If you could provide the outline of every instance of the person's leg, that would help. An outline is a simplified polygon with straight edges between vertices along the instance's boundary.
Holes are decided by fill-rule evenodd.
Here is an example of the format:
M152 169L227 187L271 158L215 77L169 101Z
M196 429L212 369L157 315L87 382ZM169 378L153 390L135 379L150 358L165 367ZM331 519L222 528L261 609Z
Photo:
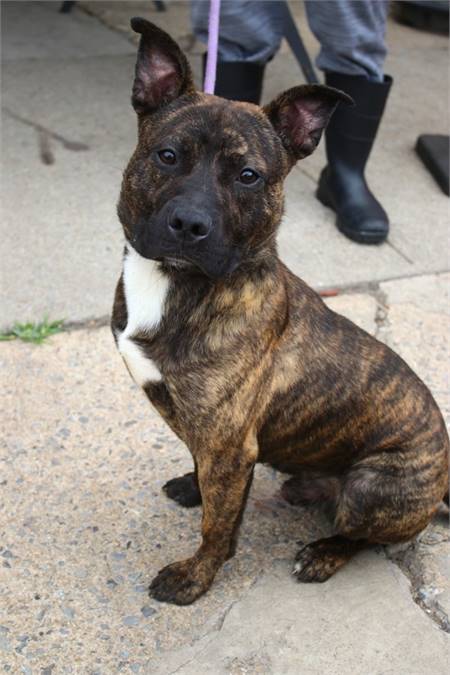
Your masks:
M335 72L348 75L363 76L371 80L382 81L384 60L386 55L385 32L388 2L383 0L315 0L305 0L306 9L309 27L321 44L321 49L316 62L318 67L325 72Z
M223 0L221 4L220 17L218 62L215 91L216 95L236 100L242 100L258 103L260 99L265 65L278 49L282 38L283 30L283 2L270 0ZM207 43L209 2L202 0L191 0L191 14L194 33L200 41Z
M385 0L305 0L309 25L322 45L316 64L325 72L326 83L349 94L355 101L355 107L340 106L334 115L326 132L326 147L328 163L321 175L317 195L320 201L337 212L337 227L349 238L362 243L380 243L386 239L389 227L388 218L383 208L370 191L364 178L364 170L377 133L391 84L391 78L383 74L383 66L386 50L384 39L388 4Z

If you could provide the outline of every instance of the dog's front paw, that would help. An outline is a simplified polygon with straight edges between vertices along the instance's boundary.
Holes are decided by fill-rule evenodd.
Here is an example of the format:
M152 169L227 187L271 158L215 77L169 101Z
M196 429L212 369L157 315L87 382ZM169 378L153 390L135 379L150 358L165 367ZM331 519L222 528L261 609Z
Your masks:
M163 487L163 490L168 497L185 507L192 507L200 505L202 501L197 479L194 472L192 472L180 477L169 480Z
M149 595L159 601L167 602L179 605L186 605L191 603L207 591L212 582L214 575L210 567L203 565L196 560L192 558L187 560L174 563L163 568L153 580L149 588Z

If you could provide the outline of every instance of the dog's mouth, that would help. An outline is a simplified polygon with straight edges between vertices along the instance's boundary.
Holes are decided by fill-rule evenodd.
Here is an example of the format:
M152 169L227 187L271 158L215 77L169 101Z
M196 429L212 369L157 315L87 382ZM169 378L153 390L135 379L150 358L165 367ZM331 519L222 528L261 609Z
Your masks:
M161 264L163 270L173 272L188 273L197 275L198 274L204 275L205 271L200 264L188 258L174 255L167 256L163 255L164 256L155 257L154 259Z
M237 267L240 260L240 256L238 251L227 252L227 255L216 255L202 256L190 255L186 251L173 253L172 250L168 256L162 251L157 255L146 255L159 262L168 270L184 272L199 273L207 276L212 279L216 279L231 274Z
M130 241L131 246L144 258L156 260L167 270L191 273L200 273L212 279L217 279L230 274L235 270L241 260L241 254L236 247L230 248L219 246L205 246L177 245L172 241L159 236L157 230L151 231L145 230L141 233L135 234Z
M188 260L180 258L167 256L161 258L157 258L158 261L163 263L168 266L175 269L187 269L197 267L194 263Z

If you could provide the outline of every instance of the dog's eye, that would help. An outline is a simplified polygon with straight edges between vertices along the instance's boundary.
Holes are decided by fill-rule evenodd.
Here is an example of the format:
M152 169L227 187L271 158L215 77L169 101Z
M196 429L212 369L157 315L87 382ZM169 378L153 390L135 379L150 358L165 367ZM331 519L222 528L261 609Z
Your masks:
M246 185L250 185L256 183L260 177L258 173L253 170L249 168L244 168L241 172L239 176L239 181Z
M169 149L164 149L157 152L158 156L162 163L169 165L173 165L175 164L177 160L175 152Z

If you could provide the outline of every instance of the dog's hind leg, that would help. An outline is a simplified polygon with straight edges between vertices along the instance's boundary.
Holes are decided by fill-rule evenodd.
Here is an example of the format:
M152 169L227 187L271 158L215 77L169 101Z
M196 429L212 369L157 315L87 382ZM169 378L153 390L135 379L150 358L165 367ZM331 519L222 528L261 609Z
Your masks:
M174 478L170 480L163 486L163 490L167 496L175 501L182 506L187 507L192 507L200 505L202 502L196 471L185 474L180 477Z
M340 490L340 482L337 477L314 473L306 472L296 476L294 476L284 482L281 488L281 495L289 504L304 506L314 504L324 504L332 506L335 503Z
M396 451L380 453L361 462L347 473L337 500L334 521L336 536L316 541L304 547L298 552L293 573L299 581L308 582L326 580L360 550L373 544L387 544L408 541L424 529L434 515L447 489L447 451L442 447L430 452L411 449L406 452Z

